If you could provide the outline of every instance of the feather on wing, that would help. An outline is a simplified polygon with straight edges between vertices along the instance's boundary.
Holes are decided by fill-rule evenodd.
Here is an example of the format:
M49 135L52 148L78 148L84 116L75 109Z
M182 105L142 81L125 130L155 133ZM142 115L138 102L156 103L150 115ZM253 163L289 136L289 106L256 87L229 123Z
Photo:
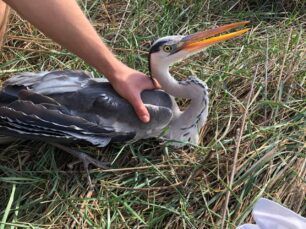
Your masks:
M2 128L0 131L3 135L3 128L6 128L10 135L14 134L14 128L19 131L18 134L27 133L40 133L51 136L55 135L59 137L64 137L74 139L82 139L100 146L107 144L108 140L118 141L122 141L158 136L169 123L172 117L172 101L169 95L161 90L145 91L142 94L142 98L151 116L151 121L147 124L142 123L138 118L133 108L127 101L117 94L109 83L98 79L94 79L89 74L79 71L53 71L55 72L32 73L28 73L15 76L6 81L1 93L6 93L6 99L2 105L0 100L1 108L9 108L0 110ZM8 116L10 120L3 118ZM14 125L8 122L14 122Z

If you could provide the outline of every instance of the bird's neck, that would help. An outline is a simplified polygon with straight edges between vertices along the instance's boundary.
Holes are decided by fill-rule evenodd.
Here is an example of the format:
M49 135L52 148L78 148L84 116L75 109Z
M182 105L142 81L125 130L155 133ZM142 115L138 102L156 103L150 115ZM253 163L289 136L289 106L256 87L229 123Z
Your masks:
M169 66L161 66L160 64L158 68L153 68L151 73L154 78L159 82L163 90L173 96L180 98L191 99L189 106L176 118L178 118L177 122L182 126L185 126L186 128L193 127L201 128L207 116L208 102L208 93L206 84L197 78L195 77L190 77L186 80L178 81L172 77L169 71Z
M172 77L171 76L169 72L169 66L165 65L162 65L157 68L152 68L151 71L151 76L157 80L162 87L162 89L168 93L169 94L175 97L178 97L177 90L179 87L179 85L177 81Z
M174 78L171 75L169 71L169 66L165 65L159 65L159 67L158 68L154 68L151 70L151 74L153 78L157 79L157 80L161 86L164 91L173 96L179 98L192 99L193 97L193 92L186 90L186 87Z

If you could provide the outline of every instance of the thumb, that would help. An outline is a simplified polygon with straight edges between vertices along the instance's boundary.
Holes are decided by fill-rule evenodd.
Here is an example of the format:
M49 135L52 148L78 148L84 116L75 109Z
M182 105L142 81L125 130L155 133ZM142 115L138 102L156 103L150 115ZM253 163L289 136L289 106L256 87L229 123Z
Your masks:
M142 84L142 89L145 90L149 90L159 88L157 85L159 85L155 79L150 77L146 77L142 80L144 80Z
M155 88L160 89L161 89L161 86L158 81L154 78L152 78L152 81Z
M131 101L130 101L137 115L142 122L147 123L150 121L150 115L147 109L143 103L141 99L140 95L138 95Z

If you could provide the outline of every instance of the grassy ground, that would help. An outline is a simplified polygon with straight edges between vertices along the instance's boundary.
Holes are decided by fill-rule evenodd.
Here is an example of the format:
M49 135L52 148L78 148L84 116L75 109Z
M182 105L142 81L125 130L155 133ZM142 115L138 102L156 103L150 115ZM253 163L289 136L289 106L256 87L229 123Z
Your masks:
M153 140L141 141L131 145L113 145L101 150L91 147L81 147L96 156L113 162L114 171L92 170L91 177L96 184L93 192L88 190L85 175L78 163L71 169L66 164L73 162L73 158L46 144L37 142L17 142L0 148L0 228L21 227L61 228L65 227L140 228L232 228L244 222L252 222L250 214L253 205L259 197L266 197L274 200L305 216L306 212L305 183L306 169L305 148L305 46L303 0L285 1L210 0L198 1L161 0L157 1L131 0L127 1L95 1L81 1L83 8L95 27L124 62L147 73L147 52L150 42L157 37L174 34L185 34L235 21L250 20L252 29L246 36L211 47L207 51L174 66L171 72L179 79L194 74L206 81L210 89L210 106L208 123L201 133L200 147L176 150L169 148L166 143ZM0 76L2 81L17 72L63 69L81 69L96 72L82 61L50 41L29 24L13 13L10 24L6 43L0 55Z

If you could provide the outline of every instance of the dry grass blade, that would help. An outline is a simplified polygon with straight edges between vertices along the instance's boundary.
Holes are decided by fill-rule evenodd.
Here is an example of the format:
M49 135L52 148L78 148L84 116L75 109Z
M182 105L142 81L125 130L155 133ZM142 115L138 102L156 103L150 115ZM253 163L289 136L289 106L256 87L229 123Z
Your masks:
M249 112L249 108L251 104L251 99L253 95L254 90L254 86L258 71L258 66L256 66L256 68L251 86L251 88L247 98L247 103L245 107L245 110L242 119L240 128L236 131L239 131L236 142L236 148L232 167L231 174L228 187L229 190L227 191L224 208L222 217L222 221L221 228L225 228L225 222L226 214L228 210L228 205L230 197L232 190L232 188L236 172L238 156L240 151L241 140L245 129L245 123Z

